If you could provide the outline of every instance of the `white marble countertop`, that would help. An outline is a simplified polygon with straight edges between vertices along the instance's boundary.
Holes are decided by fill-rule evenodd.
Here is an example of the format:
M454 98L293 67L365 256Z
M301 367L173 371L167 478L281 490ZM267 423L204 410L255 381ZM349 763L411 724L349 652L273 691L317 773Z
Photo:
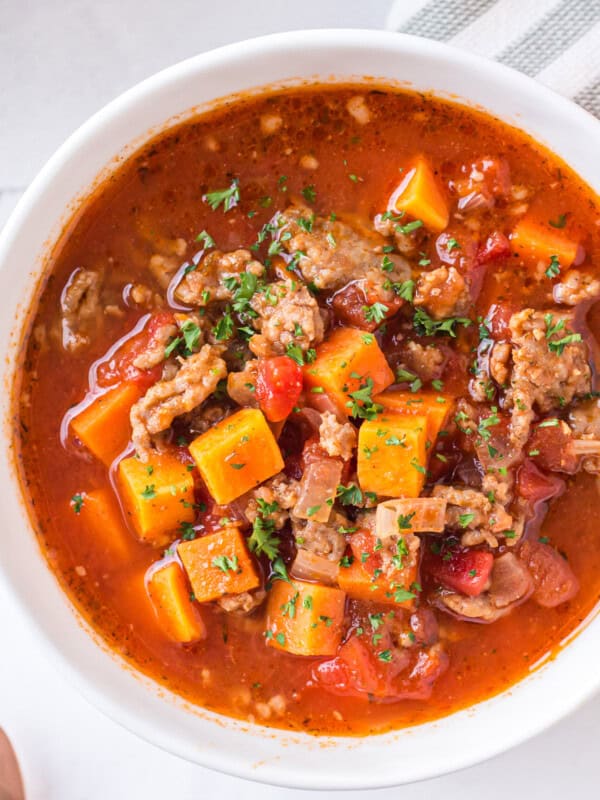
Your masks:
M232 0L220 8L203 0L59 0L0 0L0 227L33 176L63 139L94 111L132 84L161 68L203 50L243 38L284 29L319 27L383 27L390 0L305 0L298 4L273 0ZM247 783L184 762L149 745L113 723L89 705L43 659L43 654L4 587L0 584L0 605L3 631L0 676L0 724L12 738L22 764L29 797L50 800L119 800L129 798L192 800L196 798L262 798L327 797L327 792L302 793ZM449 800L483 796L488 800L543 795L546 800L579 794L588 797L598 796L597 738L600 734L600 697L595 698L554 728L517 749L471 769L425 783L377 792L376 797L418 800L442 795ZM336 795L360 800L375 795L371 791Z

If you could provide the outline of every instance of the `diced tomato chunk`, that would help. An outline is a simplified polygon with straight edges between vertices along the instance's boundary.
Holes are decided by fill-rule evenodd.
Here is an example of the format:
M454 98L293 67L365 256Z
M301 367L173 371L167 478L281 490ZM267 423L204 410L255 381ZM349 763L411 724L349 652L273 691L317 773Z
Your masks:
M579 583L568 562L553 548L546 543L528 540L524 542L520 549L519 556L526 564L532 576L535 586L533 598L540 605L544 607L554 607L573 598L579 589Z
M565 489L565 482L561 478L547 475L541 471L531 459L526 459L518 470L516 485L519 495L529 502L532 507L539 503L550 499L561 494Z
M451 552L449 551L443 554L428 553L424 565L424 570L446 588L471 597L481 594L487 587L494 561L493 555L489 552L473 550Z
M572 474L576 472L578 460L574 448L574 442L572 432L565 422L559 422L559 425L545 426L536 425L526 447L526 452L532 459L537 467L554 472L561 472Z
M332 307L339 319L348 324L371 332L375 330L387 319L394 315L404 303L403 299L395 295L391 300L383 300L373 289L364 290L359 283L354 282L337 292L332 299Z
M256 384L256 396L262 410L270 421L275 422L283 420L289 415L298 401L302 388L302 368L288 355L259 360Z
M509 326L510 320L514 313L518 310L517 306L510 303L499 303L491 306L486 318L486 324L490 332L491 338L497 341L503 341L510 340L511 334Z
M367 700L429 699L435 680L447 669L448 657L439 645L428 648L398 648L393 646L389 636L384 634L377 644L354 635L341 645L336 656L332 659L320 663L313 670L313 676L318 685L335 694L360 697Z
M162 372L162 363L150 369L144 370L140 369L134 365L135 359L144 352L152 348L160 328L166 325L175 323L175 317L171 311L161 311L149 317L146 323L138 333L129 334L122 338L122 345L112 352L108 358L100 363L97 370L97 380L99 385L104 387L125 381L132 381L144 387L149 387L159 379Z
M511 247L508 239L502 232L494 232L488 237L484 243L479 246L477 257L478 264L485 264L499 259L508 257L511 253Z
M382 559L379 551L381 547L376 538L371 532L366 529L362 529L351 535L349 539L351 549L355 560L362 564L365 570L371 574L374 574L376 570L380 569L382 565Z

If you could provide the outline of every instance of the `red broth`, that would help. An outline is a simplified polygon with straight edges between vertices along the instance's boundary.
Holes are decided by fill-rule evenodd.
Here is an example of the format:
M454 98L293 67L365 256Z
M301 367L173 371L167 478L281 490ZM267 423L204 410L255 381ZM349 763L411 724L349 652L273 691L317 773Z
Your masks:
M60 427L86 395L112 383L122 364L94 371L93 366L155 309L153 294L167 311L166 291L147 266L155 253L183 265L202 246L195 238L206 230L223 252L250 246L272 216L297 198L319 216L341 215L371 227L374 216L386 211L388 199L417 155L427 159L452 208L449 234L456 240L485 242L493 232L508 235L523 216L557 222L556 233L579 243L585 252L584 266L597 276L600 241L598 199L562 162L523 134L487 115L428 96L362 87L327 86L241 100L162 133L136 153L86 201L50 256L48 273L27 338L16 431L23 488L42 550L70 598L112 649L147 676L198 705L232 716L319 734L363 735L433 720L501 692L526 676L540 659L555 650L594 610L600 591L600 533L596 477L584 471L561 475L566 491L538 508L538 516L527 523L524 538L542 540L563 556L580 584L578 593L555 607L541 607L532 596L489 625L440 611L431 599L437 590L422 573L423 605L434 608L448 664L425 698L373 701L372 696L329 692L315 677L315 667L330 657L299 656L266 646L264 605L246 617L228 613L213 602L200 608L206 639L186 645L171 640L158 623L146 590L147 570L162 558L165 547L142 543L116 505L117 524L102 536L87 527L74 499L99 489L115 494L116 463L110 469ZM475 279L482 283L470 315L473 324L456 338L435 339L446 358L443 389L456 397L467 395L471 349L476 346L477 315L487 316L492 305L544 308L549 286L511 250L510 256ZM103 273L102 317L86 345L70 353L61 340L60 298L70 277L79 267ZM457 217L457 181L466 179L464 167L485 157L508 166L512 190L485 215ZM407 320L404 306L376 337L394 370L400 361L398 332ZM202 196L231 185L234 178L239 182L240 202L228 212L211 209ZM352 633L368 613L389 613L389 607L347 598L345 624ZM422 238L415 259L440 264L435 234ZM347 102L358 94L364 96L370 119L363 125L347 110ZM588 343L600 335L599 306L586 305ZM463 480L469 463L454 429L452 440ZM150 288L144 303L131 302L131 286L138 283ZM289 474L303 474L298 458L285 463ZM449 480L439 461L431 482ZM265 136L265 116L282 122ZM331 310L331 295L325 291L318 303ZM433 534L423 537L422 550L436 540ZM180 238L186 243L185 254L172 243ZM141 390L158 377L145 375ZM288 567L294 544L283 555ZM257 567L262 577L266 568L263 558ZM333 326L349 324L334 316ZM263 244L256 257L267 258Z

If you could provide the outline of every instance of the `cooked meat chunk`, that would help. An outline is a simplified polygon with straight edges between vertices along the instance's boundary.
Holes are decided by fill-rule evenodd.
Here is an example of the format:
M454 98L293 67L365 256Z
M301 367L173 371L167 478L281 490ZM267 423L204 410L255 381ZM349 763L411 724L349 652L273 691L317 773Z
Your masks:
M350 523L346 517L336 513L329 523L321 523L310 520L292 518L292 527L297 546L315 554L333 561L338 561L343 555L346 545L345 535L339 531L340 527L348 527Z
M502 387L507 385L509 377L509 363L512 349L510 344L505 342L497 342L492 348L489 359L489 372L494 381Z
M414 305L422 307L433 318L438 320L450 317L464 315L469 309L471 302L468 285L462 275L453 267L442 266L429 272L423 273L417 281L414 297Z
M167 289L171 280L179 268L181 264L180 258L176 256L168 256L160 254L155 254L151 256L148 266L151 273L159 285L163 289Z
M250 523L254 523L259 511L258 499L269 505L277 503L277 508L267 516L274 522L276 530L282 529L289 517L289 510L296 505L300 492L299 482L288 477L283 473L279 473L252 492L244 513Z
M579 583L566 559L553 548L547 544L537 541L525 541L520 549L519 556L527 566L533 579L535 587L532 598L540 605L544 607L554 607L573 598L579 589Z
M433 488L432 496L446 499L447 503L446 516L446 527L459 531L463 531L461 541L464 546L471 546L485 542L492 547L498 547L497 536L506 531L512 530L513 518L499 503L492 503L485 494L472 489L439 485Z
M411 614L409 621L410 627L414 635L412 643L421 646L430 646L436 643L439 637L439 628L436 616L432 609L424 605L422 605Z
M227 595L217 600L217 604L226 612L241 615L249 614L262 604L266 596L266 591L262 589L257 589L251 592L245 592L235 595Z
M491 575L491 584L488 591L475 597L469 597L456 593L442 593L441 598L442 606L461 616L480 622L493 622L508 613L518 604L527 598L533 589L533 580L525 564L514 553L506 553L495 559Z
M163 298L159 294L143 283L134 283L130 285L126 298L128 304L142 307L148 310L153 310L163 307L164 303Z
M508 403L513 406L511 438L515 449L521 450L527 440L534 413L534 405L540 412L547 412L558 406L568 405L577 395L589 393L591 382L591 371L587 359L587 347L580 337L571 340L571 329L572 315L567 313L555 314L529 308L512 315L509 323L512 342L512 369L510 387L506 398ZM554 349L549 348L554 343Z
M555 285L553 291L553 299L557 303L573 306L585 301L597 299L600 297L600 280L593 277L576 269L571 269L566 274L563 280Z
M416 375L424 382L429 382L440 378L446 359L443 351L434 345L423 345L417 342L411 340L406 342L402 349L402 362L399 366Z
M181 421L190 434L195 436L203 433L230 414L232 410L231 406L221 404L213 399L209 399L206 403L198 406L188 413L181 415Z
M386 536L383 542L383 547L377 551L381 559L381 569L384 575L392 576L397 572L398 544L402 539L404 544L402 560L403 568L409 570L413 568L419 559L420 543L420 539L417 535L410 533L404 533L396 535Z
M234 292L226 287L224 279L238 276L245 271L258 278L264 274L265 270L264 266L254 258L248 250L240 249L230 252L224 253L218 250L214 250L205 255L196 267L187 273L177 287L175 294L176 299L185 304L192 306L203 307L212 301L231 301Z
M70 352L74 352L90 343L90 335L99 324L102 316L102 310L100 302L100 292L102 285L102 277L100 273L94 270L76 269L71 275L63 290L60 301L61 307L62 337L63 347Z
M134 367L144 370L151 369L161 363L165 360L165 349L170 341L177 335L178 331L177 324L170 322L165 322L154 331L146 350L136 357L133 362Z
M345 461L349 461L352 457L357 444L357 432L353 425L349 423L340 423L332 412L324 412L322 415L322 421L319 428L320 444L327 454L332 457L340 457Z
M226 366L221 357L222 348L205 344L200 351L183 361L175 377L170 380L161 380L149 389L146 393L131 409L132 441L141 460L147 460L152 448L152 436L167 430L177 416L189 412L207 399L215 390L219 381L226 376Z
M279 239L289 253L300 252L305 255L298 260L298 267L305 280L313 283L318 289L338 289L355 280L366 279L369 273L371 282L381 275L381 282L405 279L410 276L410 270L406 262L400 256L387 256L394 269L393 275L382 271L383 254L382 247L384 243L376 233L357 229L341 221L315 216L309 207L295 206L285 210L279 218L281 224ZM298 220L310 222L302 227Z
M253 353L261 358L284 354L288 345L295 345L306 351L323 340L324 332L323 318L317 302L306 287L290 280L270 284L268 292L256 292L250 302L252 308L259 316L252 320L253 327L260 332L250 339L249 346Z
M256 398L255 389L256 381L257 377L258 363L257 359L251 359L245 365L243 370L239 372L230 372L227 379L227 392L230 398L240 406L249 407L258 407L258 402Z
M403 255L407 257L412 257L416 255L419 245L423 238L424 230L421 228L409 233L404 233L400 224L394 221L391 217L384 214L377 214L374 218L373 223L375 230L383 236L388 237L394 237L397 250Z
M574 447L575 453L581 458L580 465L586 471L593 474L600 474L600 399L595 398L579 403L573 407L569 414L569 423L575 438Z

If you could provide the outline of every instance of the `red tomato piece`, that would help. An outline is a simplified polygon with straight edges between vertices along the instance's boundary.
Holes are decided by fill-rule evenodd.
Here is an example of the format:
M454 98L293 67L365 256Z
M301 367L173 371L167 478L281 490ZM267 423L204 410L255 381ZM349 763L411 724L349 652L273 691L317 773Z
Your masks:
M394 648L389 636L384 635L375 647L366 639L353 636L340 646L338 653L333 659L322 662L313 669L313 677L318 684L334 694L360 697L366 700L428 699L436 680L448 667L448 657L439 645L424 649L420 648Z
M353 636L339 648L337 656L330 660L321 663L316 669L316 676L319 682L339 694L384 696L389 688L383 661L378 669L373 658L373 654L364 642L356 636Z
M528 501L532 507L541 502L546 501L562 493L565 489L565 481L555 476L551 476L547 475L540 470L531 459L525 459L518 472L516 484L517 490L521 497Z
M479 246L477 257L478 264L485 264L499 259L508 257L511 253L511 247L508 239L502 232L493 232L486 240L483 244Z
M159 379L162 371L162 363L149 370L142 370L136 367L133 362L141 354L152 347L161 327L175 323L173 312L159 312L149 317L143 328L135 333L131 332L121 339L122 344L117 348L112 347L107 357L99 366L97 372L97 380L100 386L109 386L124 381L133 381L144 387L149 387Z
M554 548L542 542L529 540L524 542L520 549L519 556L526 564L532 576L535 586L533 597L540 606L547 607L554 607L573 598L579 589L579 583L569 564Z
M574 448L574 442L572 432L564 421L559 424L547 427L536 426L526 448L526 453L530 455L537 467L553 472L561 472L572 474L577 471L578 460Z
M363 529L351 535L349 541L354 559L362 564L365 570L371 574L374 574L375 570L380 569L382 564L381 556L378 551L381 547L376 538L370 531Z
M392 300L383 300L375 291L367 289L366 293L359 283L354 282L335 293L331 301L332 307L339 319L348 324L371 332L376 330L383 322L393 316L404 303L401 297L394 296ZM373 310L369 311L376 303L379 304Z
M428 553L424 567L427 572L446 588L471 597L481 594L487 586L492 568L494 559L492 553L481 551L469 550L465 551L449 552L443 555L439 554Z
M302 368L288 355L259 360L256 384L256 396L262 410L269 421L274 422L284 420L291 412L298 401L302 388Z
M505 341L510 340L511 334L509 324L512 315L518 310L517 306L507 303L499 303L491 306L486 318L486 324L490 332L491 338L497 341Z

